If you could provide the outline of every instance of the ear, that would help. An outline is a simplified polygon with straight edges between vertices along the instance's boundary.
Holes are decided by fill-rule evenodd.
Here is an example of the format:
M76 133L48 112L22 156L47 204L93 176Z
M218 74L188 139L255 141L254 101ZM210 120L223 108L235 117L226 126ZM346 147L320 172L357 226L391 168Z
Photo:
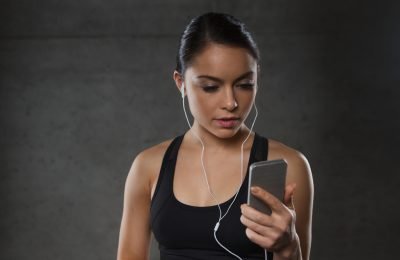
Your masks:
M178 89L181 94L181 91L182 83L184 83L184 80L182 76L179 72L175 70L173 74L173 78Z

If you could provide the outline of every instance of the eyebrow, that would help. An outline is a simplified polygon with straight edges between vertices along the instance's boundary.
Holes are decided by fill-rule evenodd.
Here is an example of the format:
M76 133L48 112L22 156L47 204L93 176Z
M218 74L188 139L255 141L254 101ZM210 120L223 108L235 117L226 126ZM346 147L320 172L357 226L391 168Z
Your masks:
M221 83L223 82L223 80L216 77L211 76L207 75L199 75L201 76L197 76L197 78L204 78L208 79ZM249 76L254 74L254 72L253 71L249 71L245 73L240 76L236 79L235 79L233 83L236 83L241 80Z

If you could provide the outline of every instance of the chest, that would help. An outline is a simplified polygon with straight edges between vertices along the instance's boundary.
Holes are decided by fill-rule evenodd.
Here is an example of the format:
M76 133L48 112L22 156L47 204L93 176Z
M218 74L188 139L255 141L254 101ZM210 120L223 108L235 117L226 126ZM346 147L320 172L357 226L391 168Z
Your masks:
M217 243L214 237L214 229L219 217L219 211L217 206L196 207L180 203L173 195L164 201L163 205L163 209L157 212L152 212L152 230L161 248L167 251L171 251L176 252L183 248L191 248L197 250L202 253L207 252L207 253L218 252L226 254ZM235 252L243 256L256 254L263 255L262 249L248 239L245 234L245 228L240 221L240 205L246 202L247 187L243 185L235 201L231 197L228 201L221 203L222 215L227 211L231 203L233 202L228 214L224 217L216 234L219 241L229 248L235 248ZM207 260L213 258L203 258Z
M204 154L202 163L200 154L194 154L182 153L178 155L174 173L173 186L173 191L176 198L184 204L201 207L214 205L226 201L230 198L235 195L238 189L241 185L247 173L248 164L250 155L250 151L244 151L243 156L243 163L241 160L241 156L240 152L228 154Z

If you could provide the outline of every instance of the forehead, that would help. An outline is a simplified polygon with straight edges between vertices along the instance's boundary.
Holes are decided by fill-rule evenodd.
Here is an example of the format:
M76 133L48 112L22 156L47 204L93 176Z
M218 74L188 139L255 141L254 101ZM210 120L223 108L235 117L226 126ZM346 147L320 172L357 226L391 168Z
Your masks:
M237 78L236 77L252 70L256 76L257 70L257 62L245 48L235 47L225 45L212 43L207 45L200 53L195 56L191 64L187 69L185 74L190 77L195 75L204 74L228 80Z

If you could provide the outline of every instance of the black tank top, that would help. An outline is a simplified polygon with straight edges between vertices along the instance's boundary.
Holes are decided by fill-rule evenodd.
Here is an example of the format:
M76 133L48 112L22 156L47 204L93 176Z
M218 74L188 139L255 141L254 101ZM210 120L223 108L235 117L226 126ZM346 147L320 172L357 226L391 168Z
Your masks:
M212 260L216 259L221 260L235 259L231 255L218 245L213 236L213 230L219 216L219 211L217 206L196 207L184 204L177 200L173 192L173 186L174 174L178 151L182 142L184 135L180 135L172 141L165 153L154 195L151 204L150 214L152 231L159 244L160 256L160 260L181 260L185 259ZM247 202L248 180L248 173L249 167L253 162L267 160L268 148L268 140L255 133L246 174L244 181L239 191L238 196L225 218L220 222L220 226L217 232L217 236L220 242L226 247L245 260L264 259L264 250L256 244L250 241L245 234L245 227L240 221L240 205ZM224 214L232 201L233 197L221 204L221 209ZM268 251L268 260L274 259L272 253Z

